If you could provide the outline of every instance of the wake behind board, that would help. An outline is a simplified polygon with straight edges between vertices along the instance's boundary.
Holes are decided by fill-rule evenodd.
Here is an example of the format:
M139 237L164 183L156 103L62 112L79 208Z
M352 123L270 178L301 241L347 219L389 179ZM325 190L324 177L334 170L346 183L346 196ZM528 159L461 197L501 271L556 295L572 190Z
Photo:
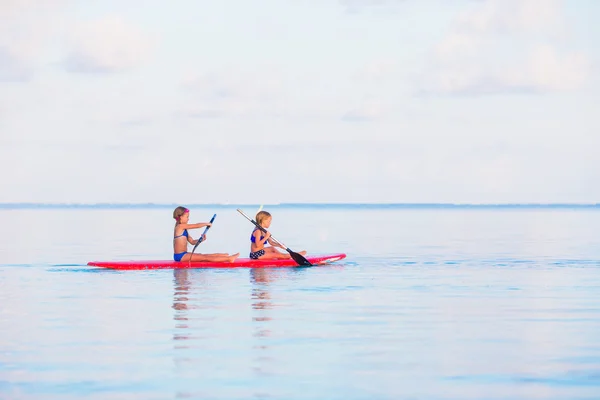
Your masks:
M275 260L255 260L247 258L238 258L233 263L223 262L178 262L167 260L145 261L141 260L123 261L94 261L88 262L87 266L92 266L112 269L127 270L156 269L182 269L189 268L193 269L202 268L265 268L288 267L297 267L298 265L293 259ZM329 255L313 256L306 257L309 262L314 266L328 264L345 258L346 254L341 253Z

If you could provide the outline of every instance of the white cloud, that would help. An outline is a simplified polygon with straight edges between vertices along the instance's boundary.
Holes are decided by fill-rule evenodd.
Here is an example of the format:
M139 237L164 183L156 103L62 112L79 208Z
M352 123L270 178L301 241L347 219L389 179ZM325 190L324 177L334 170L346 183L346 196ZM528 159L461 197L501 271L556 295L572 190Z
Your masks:
M179 113L185 116L200 118L257 117L275 117L288 116L299 111L292 106L293 99L285 78L281 70L274 68L262 66L254 69L225 68L217 72L199 73L188 73L181 84L187 97L185 103L180 109Z
M3 17L12 18L18 17L21 15L30 13L36 9L46 11L58 7L64 6L70 0L2 0L0 3L0 18L5 18Z
M25 60L18 55L13 53L13 52L9 47L0 45L0 82L23 82L27 81L31 78L33 73L32 66L28 64Z
M281 79L275 76L276 72L267 70L254 71L232 70L223 70L218 72L214 72L196 75L191 73L182 82L183 86L201 96L212 100L217 99L239 98L248 99L273 100L275 96L281 94L282 86Z
M328 89L322 87L319 80L309 76L286 79L284 70L273 68L258 68L254 70L229 69L203 74L190 74L181 82L187 99L177 112L178 116L209 119L226 118L300 118L304 120L342 120L348 122L371 121L386 115L387 107L377 93L370 94L377 89L371 84L376 83L378 87L386 84L393 73L393 64L375 61L351 76L350 83L366 86L357 91L361 93L340 98L335 85ZM349 81L343 78L342 83L347 85Z
M43 0L39 1L29 0L2 0L0 4L0 82L26 82L31 80L38 65L40 56L49 38L56 32L59 19L57 13L68 4L68 0Z
M549 45L540 45L533 49L528 56L525 65L526 69L522 70L513 69L506 71L506 85L517 88L530 86L543 90L573 90L583 86L589 75L591 64L586 55L580 52L571 52L567 54L562 54L555 48Z
M385 109L381 102L373 100L363 102L359 107L351 109L342 116L342 120L348 122L359 122L372 121L381 117L384 116L386 110Z
M491 94L512 92L516 93L523 92L533 93L540 92L578 90L588 79L591 72L591 63L585 53L569 48L567 24L560 0L485 0L473 4L471 9L457 16L450 31L434 50L432 65L420 82L422 92L449 94Z
M566 35L566 26L562 10L563 0L483 0L457 17L455 27L459 32L476 34L503 33L511 34L518 33L535 34L548 37L560 37Z
M153 46L153 40L139 29L126 23L123 19L117 16L110 16L85 24L80 24L74 28L71 50L64 61L65 69L71 72L94 73L108 73L124 71L137 66L144 62L149 56Z

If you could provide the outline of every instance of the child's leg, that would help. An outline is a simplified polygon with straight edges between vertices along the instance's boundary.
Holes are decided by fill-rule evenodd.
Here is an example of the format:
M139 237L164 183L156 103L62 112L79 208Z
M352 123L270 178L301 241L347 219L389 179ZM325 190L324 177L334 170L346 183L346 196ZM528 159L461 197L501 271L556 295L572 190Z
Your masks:
M226 253L201 254L196 254L191 255L191 261L196 262L232 262L239 257L239 253L233 254L234 255L229 255ZM190 252L183 257L181 261L190 261Z
M283 253L279 252L276 248L272 247L266 247L264 248L265 254L259 259L288 259L292 257L287 253Z
M273 247L265 247L265 255L271 253L275 255L277 257L284 259L291 258L290 254L286 252L287 253L280 252L277 248ZM307 251L301 251L297 254L306 255Z

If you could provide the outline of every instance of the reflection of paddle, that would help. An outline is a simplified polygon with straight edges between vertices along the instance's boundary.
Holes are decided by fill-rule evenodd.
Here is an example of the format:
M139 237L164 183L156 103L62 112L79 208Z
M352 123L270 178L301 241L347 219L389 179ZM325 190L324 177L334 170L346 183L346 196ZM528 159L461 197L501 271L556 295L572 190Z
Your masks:
M192 252L191 252L189 261L188 262L188 267L190 266L192 257L194 252L197 247L203 240L203 238L206 233L211 226L216 217L216 215L215 213L210 221L210 223L211 225L206 227L204 231L193 248Z
M286 249L290 255L293 260L301 266L310 266L312 265L305 257L298 253L294 252L290 249L284 244L280 242L272 236L270 236L270 240L271 239ZM261 226L256 222L247 216L244 212L239 209L236 210L243 215L247 219L251 222L259 229L266 234L267 231Z

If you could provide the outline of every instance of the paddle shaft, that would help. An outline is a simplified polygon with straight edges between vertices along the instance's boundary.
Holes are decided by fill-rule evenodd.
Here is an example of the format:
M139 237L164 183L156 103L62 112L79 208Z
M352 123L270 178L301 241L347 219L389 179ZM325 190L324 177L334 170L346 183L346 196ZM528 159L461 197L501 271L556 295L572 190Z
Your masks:
M191 254L192 256L194 252L198 245L203 241L203 237L211 226L216 217L216 214L214 214L210 221L210 223L211 225L206 227L204 231L193 248L193 249L190 256L190 261L191 259Z

